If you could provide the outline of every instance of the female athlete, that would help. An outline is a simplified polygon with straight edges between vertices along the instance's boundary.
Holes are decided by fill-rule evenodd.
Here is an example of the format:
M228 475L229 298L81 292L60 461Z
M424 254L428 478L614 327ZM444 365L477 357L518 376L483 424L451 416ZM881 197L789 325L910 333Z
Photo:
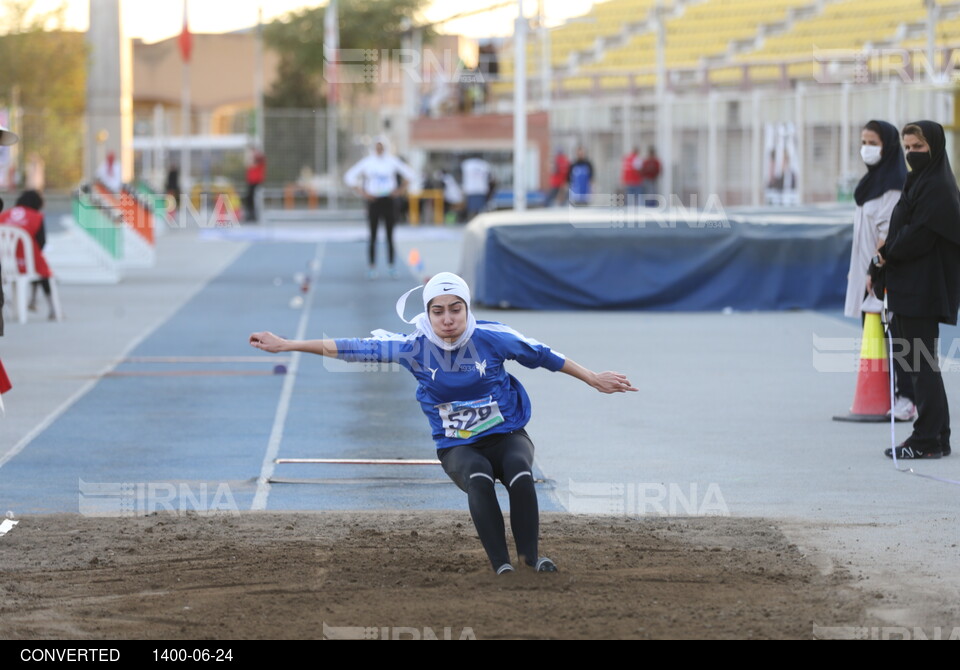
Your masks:
M470 291L463 279L449 272L435 275L423 288L424 312L408 322L417 328L408 336L375 330L371 339L286 340L266 331L251 334L250 345L270 353L297 351L357 362L396 362L411 372L418 380L417 399L428 418L443 470L460 489L467 493L469 510L484 549L496 574L513 572L506 539L504 521L494 486L498 478L509 493L511 527L520 564L541 572L557 572L556 563L538 553L539 510L533 475L534 446L525 430L531 411L529 397L520 382L506 371L504 363L511 359L529 368L541 367L573 376L605 394L637 391L624 375L614 372L595 373L503 324L476 320L472 312ZM411 289L397 302L397 310L403 320L403 309Z

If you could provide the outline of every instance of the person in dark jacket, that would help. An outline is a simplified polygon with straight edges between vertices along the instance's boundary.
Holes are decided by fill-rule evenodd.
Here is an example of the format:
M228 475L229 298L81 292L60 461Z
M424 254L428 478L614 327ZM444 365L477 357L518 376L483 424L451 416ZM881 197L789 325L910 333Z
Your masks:
M901 134L908 164L910 168L901 198L892 213L888 237L873 260L873 267L882 268L882 282L878 282L879 273L873 272L875 291L880 299L884 296L877 284L885 286L889 309L893 312L893 333L900 342L905 363L913 382L918 413L911 436L895 448L897 459L936 459L951 453L949 408L938 362L940 323L956 325L960 305L960 193L946 153L945 133L941 125L930 120L906 125ZM894 448L888 448L885 455L893 457Z

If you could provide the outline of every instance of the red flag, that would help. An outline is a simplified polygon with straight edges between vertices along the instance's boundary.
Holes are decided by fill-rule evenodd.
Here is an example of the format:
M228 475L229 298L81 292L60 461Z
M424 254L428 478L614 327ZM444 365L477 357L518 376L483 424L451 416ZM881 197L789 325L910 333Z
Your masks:
M187 16L187 0L184 0L183 9L183 25L181 33L178 39L179 47L183 60L186 63L190 61L193 43L192 35L189 30Z

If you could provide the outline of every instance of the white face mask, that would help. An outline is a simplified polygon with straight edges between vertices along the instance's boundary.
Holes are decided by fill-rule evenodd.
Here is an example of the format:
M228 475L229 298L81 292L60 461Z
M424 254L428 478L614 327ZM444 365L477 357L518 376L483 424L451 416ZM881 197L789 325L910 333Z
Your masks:
M871 145L862 145L860 152L862 158L866 165L871 166L875 165L880 162L882 153L882 147Z

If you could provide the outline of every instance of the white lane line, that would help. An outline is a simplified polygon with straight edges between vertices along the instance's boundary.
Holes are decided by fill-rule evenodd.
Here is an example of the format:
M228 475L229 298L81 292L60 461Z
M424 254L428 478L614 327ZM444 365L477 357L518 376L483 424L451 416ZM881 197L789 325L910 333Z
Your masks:
M4 519L2 523L0 523L0 537L1 537L11 530L20 522L18 521L13 521L9 519Z
M290 363L283 386L266 452L262 463L260 475L257 481L257 489L251 507L251 511L265 511L270 490L270 481L275 468L275 460L278 454L289 409L290 402L301 358L303 352L294 352L290 358ZM304 339L312 307L313 298L322 264L323 251L326 246L322 243L317 246L315 259L311 266L311 279L299 325L294 339L300 340Z

